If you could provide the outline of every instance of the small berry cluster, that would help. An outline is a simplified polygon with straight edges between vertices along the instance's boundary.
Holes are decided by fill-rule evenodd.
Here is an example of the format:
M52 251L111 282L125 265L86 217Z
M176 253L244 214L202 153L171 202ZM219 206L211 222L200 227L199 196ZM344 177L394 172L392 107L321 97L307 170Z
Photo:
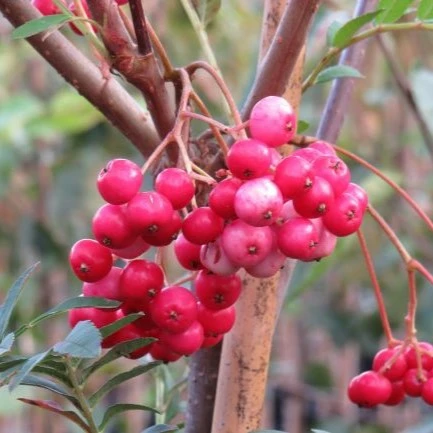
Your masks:
M350 400L361 407L371 408L381 404L395 406L402 402L406 396L415 397L421 397L426 404L433 405L433 346L425 342L419 342L416 349L414 345L407 348L398 347L381 349L373 359L372 370L364 372L352 379L348 387L348 395Z
M83 239L75 243L70 252L70 265L77 277L83 281L82 292L85 297L95 296L120 301L122 306L116 310L105 310L94 308L82 308L70 310L69 322L72 327L81 320L90 320L99 328L110 324L132 313L141 312L145 315L105 339L102 344L104 348L140 337L155 337L158 341L131 353L128 357L137 358L149 352L153 358L168 362L177 360L183 355L190 355L202 347L209 347L218 343L234 324L235 312L233 305L241 292L241 279L236 275L222 277L205 270L198 273L195 280L196 295L183 286L166 284L162 267L155 262L140 258L151 246L158 247L169 245L176 237L183 224L178 211L189 204L195 192L193 181L184 170L169 167L158 175L155 182L155 191L139 192L143 178L140 168L134 162L124 159L114 159L99 174L97 186L106 203L97 210L92 221L92 231L95 239ZM178 242L175 250L184 256L189 253L189 246L183 248ZM123 267L114 265L113 257L126 262Z

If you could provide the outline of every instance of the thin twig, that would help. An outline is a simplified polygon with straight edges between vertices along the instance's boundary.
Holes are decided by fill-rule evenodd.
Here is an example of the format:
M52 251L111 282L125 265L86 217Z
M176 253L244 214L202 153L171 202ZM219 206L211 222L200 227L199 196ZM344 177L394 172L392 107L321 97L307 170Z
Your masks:
M144 56L152 52L152 47L150 41L145 14L144 13L142 4L142 0L129 0L129 4L134 27L135 31L136 39L139 53Z

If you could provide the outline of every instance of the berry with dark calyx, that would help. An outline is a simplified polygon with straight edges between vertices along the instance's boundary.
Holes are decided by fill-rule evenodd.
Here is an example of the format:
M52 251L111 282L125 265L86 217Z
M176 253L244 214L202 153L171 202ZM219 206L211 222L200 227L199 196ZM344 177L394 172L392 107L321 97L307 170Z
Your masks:
M422 400L429 405L433 405L433 378L429 378L423 385L421 395Z
M276 167L273 181L278 187L283 195L287 199L291 199L304 192L305 189L311 186L314 175L311 169L311 165L308 161L294 155L290 155L282 160Z
M111 251L106 247L94 240L90 239L83 239L78 241L72 246L69 257L70 266L77 277L81 280L87 282L94 282L99 280L106 276L111 270L113 262Z
M221 246L221 242L219 238L216 241L208 244L202 245L200 249L200 260L203 266L210 271L218 275L225 276L231 275L235 273L239 270L240 266L233 264L230 260Z
M122 269L118 267L113 266L108 274L103 278L95 282L90 283L86 282L83 284L82 291L85 296L102 297L109 299L122 301L124 299L120 291L120 278L122 273Z
M335 199L331 184L326 179L316 176L313 181L313 183L300 194L293 199L294 208L299 215L306 218L318 218L323 216L332 208Z
M406 394L412 397L417 397L421 396L423 385L423 381L421 375L420 376L417 368L412 368L407 370L403 378L403 384ZM427 376L425 370L421 370L422 375Z
M287 257L306 261L310 261L314 256L314 252L319 240L319 234L314 224L308 219L299 217L291 219L285 222L278 230L277 244L280 251Z
M215 185L209 195L209 206L214 212L220 216L225 219L231 219L236 218L236 214L234 206L236 192L242 184L241 180L237 178L228 178Z
M323 178L329 182L336 197L345 191L350 182L351 176L348 166L339 157L332 155L324 155L319 157L313 162L312 166L316 176Z
M125 206L117 205L105 204L96 211L92 221L92 231L97 241L108 247L118 249L125 248L131 245L137 237L136 233L131 228L128 222Z
M127 208L127 215L129 224L135 232L149 237L156 234L160 228L171 223L173 216L173 207L167 198L157 192L151 191L137 193L128 203ZM149 244L149 238L146 240Z
M228 276L219 276L205 270L201 270L197 275L195 279L195 287L198 300L207 308L213 310L218 310L230 307L232 305L236 302L240 295L242 287L242 283L240 277L236 274Z
M160 341L155 341L152 345L149 352L153 359L162 361L165 363L174 362L181 358L182 355L174 352L164 344Z
M157 232L150 235L143 235L142 238L152 246L166 246L172 243L176 239L178 234L181 229L182 225L182 219L177 211L173 211L172 217L169 223L160 226Z
M195 193L195 187L193 181L186 171L178 168L167 168L159 173L155 180L155 190L166 197L171 202L173 209L177 210L181 209L189 204Z
M385 348L378 352L375 356L373 360L373 365L372 367L374 371L379 372L389 379L392 382L396 381L401 380L407 371L408 367L405 357L403 353L397 356L399 348ZM396 355L397 357L391 365L385 369L383 368L388 361L395 357Z
M177 259L181 266L189 270L199 270L203 268L203 266L200 260L200 256L201 246L193 243L186 239L184 235L181 232L174 243L174 251Z
M203 327L205 334L224 334L230 331L235 323L236 313L235 307L233 305L227 308L218 310L211 310L207 308L199 302L197 303L198 313L197 319Z
M174 352L186 356L191 355L201 348L204 340L204 333L202 325L198 321L194 321L189 328L181 333L174 334L166 331L161 331L160 336L160 341L170 349Z
M327 142L319 140L318 140L308 145L310 146L308 146L309 149L313 149L318 151L325 155L336 155L336 152L332 145Z
M238 190L235 197L235 210L238 217L245 222L253 226L269 226L274 222L281 212L283 205L283 197L277 185L269 179L263 177L245 182Z
M355 377L351 381L348 387L348 396L351 401L361 407L370 408L386 402L390 398L392 391L392 387L391 383L388 379L376 372L372 371L366 371Z
M312 163L318 158L324 154L320 151L316 149L308 147L300 149L299 149L292 153L292 156L295 156L300 157L309 162Z
M118 249L111 249L111 252L118 257L129 260L137 258L150 249L150 245L139 235L133 242L132 244L124 248Z
M428 371L433 369L433 346L426 342L419 342L418 345L418 350L420 353L421 366L424 370ZM412 345L407 351L405 355L406 360L408 368L417 368L417 360L416 349Z
M362 212L365 212L365 210L368 204L368 196L365 190L357 184L355 183L349 183L349 184L344 192L349 194L357 199L361 207Z
M318 243L315 247L312 257L312 259L318 261L323 258L331 255L335 248L337 241L337 237L328 231L324 226L321 218L311 219L311 221L315 226L319 234L319 239Z
M249 121L249 129L252 137L265 143L271 147L276 147L289 142L295 136L297 123L296 114L289 102L283 98L278 96L267 96L256 103L252 109Z
M130 262L123 269L120 279L120 292L123 299L127 299L130 303L133 299L142 302L151 302L162 289L164 284L164 274L162 268L154 262L138 259Z
M216 346L222 340L224 336L224 334L212 335L207 335L205 334L203 342L201 348L208 348Z
M229 260L236 265L246 267L254 266L263 260L269 253L272 247L272 231L269 226L261 227L254 227L238 219L226 226L221 237L221 245Z
M130 201L139 191L142 183L143 176L140 167L132 161L125 159L114 159L109 161L99 174L97 181L98 190L103 199L109 203L117 205L124 204Z
M392 391L390 396L387 401L383 403L384 405L391 406L395 406L401 403L404 399L406 395L404 388L403 382L401 381L396 381L391 383L392 387Z
M200 245L206 244L215 241L222 232L224 228L224 220L209 207L201 207L192 211L184 220L182 226L182 232L186 239L193 243Z
M271 155L268 147L263 143L257 140L251 139L238 140L233 144L228 153L226 158L226 162L229 169L234 176L240 179L246 180L260 177L267 174L271 164Z
M185 288L180 286L168 286L158 293L149 307L150 314L152 319L161 329L174 333L180 333L186 330L197 318L197 307L196 298L192 292Z
M45 16L50 15L52 15L60 13L59 9L53 1L54 0L32 0L32 5L37 9L38 9L41 14Z
M287 257L278 250L278 248L273 248L267 256L259 263L254 266L245 268L247 272L254 277L259 278L268 278L274 275L284 267Z

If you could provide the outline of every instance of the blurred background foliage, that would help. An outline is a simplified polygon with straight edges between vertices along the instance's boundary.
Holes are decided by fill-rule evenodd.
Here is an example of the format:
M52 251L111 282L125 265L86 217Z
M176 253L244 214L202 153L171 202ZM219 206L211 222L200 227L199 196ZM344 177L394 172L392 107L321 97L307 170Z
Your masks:
M10 40L10 26L0 18L0 235L0 287L3 293L26 266L41 260L40 270L30 281L14 318L15 323L23 323L64 299L79 294L81 286L68 270L67 257L70 246L79 238L91 236L90 223L93 214L102 202L96 191L95 182L98 171L113 157L129 157L142 164L142 157L101 115L72 89L24 42ZM372 355L385 343L371 286L356 238L341 239L333 256L318 263L298 264L276 333L265 420L268 426L296 433L308 432L310 427L325 428L333 433L433 432L433 424L427 409L418 400L405 403L402 407L367 411L358 409L346 401L345 388L350 378L361 370L370 368ZM428 214L432 215L433 161L413 114L398 89L391 69L376 40L369 44L363 72L367 78L358 81L338 144L358 154L380 168L407 190ZM222 1L221 10L208 28L209 36L223 74L240 107L254 77L260 38L263 2L259 0ZM349 161L354 179L368 190L372 202L387 219L413 255L425 264L428 269L433 269L431 234L413 211L383 182L361 167ZM384 42L406 77L425 120L433 133L433 35L424 32L384 36ZM406 274L398 255L375 223L367 216L363 227L371 250L396 336L401 336L407 299ZM179 1L145 1L146 13L164 44L174 65L180 66L203 57L197 39ZM33 409L23 408L6 390L0 389L0 431L64 432L73 431L71 427ZM325 51L327 28L335 21L345 21L351 17L354 1L329 0L320 8L309 36L306 67L308 72ZM303 98L300 118L311 123L307 133L313 134L318 124L330 87L327 83L310 89ZM63 317L36 329L21 341L21 350L27 353L59 339L68 329ZM433 305L432 286L419 279L418 337L433 341ZM152 400L151 383L137 382L120 395L110 397L121 401ZM225 121L219 106L220 96L204 75L197 82L216 118ZM113 427L113 432L139 432L146 421L134 414ZM64 29L65 34L86 51L84 40Z

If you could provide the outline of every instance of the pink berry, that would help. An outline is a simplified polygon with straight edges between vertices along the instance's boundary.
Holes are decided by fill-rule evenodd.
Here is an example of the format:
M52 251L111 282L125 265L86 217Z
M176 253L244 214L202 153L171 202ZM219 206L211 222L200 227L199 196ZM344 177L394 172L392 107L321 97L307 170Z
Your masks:
M112 253L118 257L125 259L134 259L140 256L144 253L150 249L150 245L144 241L144 239L140 236L138 236L131 245L124 248L118 249L111 249Z
M198 270L204 268L200 260L200 252L201 246L193 243L186 239L182 232L177 238L174 243L174 248L175 254L179 263L186 269L191 270Z
M112 267L113 260L110 250L96 241L91 239L84 239L77 241L72 247L69 256L70 265L74 273L80 280L88 282L94 282L99 280L108 274Z
M262 142L252 139L246 139L235 142L230 149L226 158L227 166L233 175L240 179L246 180L260 177L268 173L271 162L271 155L268 147Z
M202 245L200 251L200 260L203 266L210 271L218 275L225 276L231 275L235 273L239 270L240 266L233 264L227 256L224 250L221 246L220 239L215 240L217 241L208 244Z
M361 207L362 212L364 212L368 204L368 196L366 192L363 188L358 185L354 183L349 183L349 184L344 192L349 194L356 198L358 201Z
M302 158L308 162L312 163L318 158L324 155L323 154L322 152L316 149L308 147L300 149L299 149L292 153L292 156L296 156Z
M222 232L224 227L224 220L209 207L201 207L192 211L184 220L182 226L182 232L186 239L193 243L200 245L215 241Z
M271 147L276 147L289 142L295 134L296 130L296 115L290 103L281 97L275 96L269 96L262 99L255 104L250 115L249 127L252 137L265 143Z
M314 161L312 166L316 175L327 180L330 184L336 197L343 193L349 184L351 177L349 169L345 163L341 159L336 156L330 155L322 155Z
M85 297L86 296L103 297L109 299L122 301L123 299L119 286L122 269L118 267L113 267L110 271L105 277L98 281L92 283L86 282L83 284L82 291Z
M429 405L433 405L433 378L431 378L424 382L421 395L423 401Z
M404 399L406 395L404 388L404 385L402 381L396 381L398 382L393 382L391 383L392 387L392 391L390 396L387 401L383 403L384 405L391 406L395 406L401 403Z
M241 220L236 220L225 227L221 239L221 245L230 261L236 265L241 266L248 267L256 265L264 259L270 251L272 247L272 231L268 226L262 227L254 227L249 225Z
M202 324L205 334L223 334L229 332L232 328L235 322L236 315L236 311L233 305L227 308L218 310L211 310L207 308L199 302L197 304L198 313L197 320Z
M308 146L309 149L313 149L316 150L325 155L336 155L336 151L334 149L332 145L327 142L319 140L312 143Z
M115 159L108 162L106 166L99 174L97 181L97 185L99 192L104 199L109 203L118 205L127 203L130 200L135 196L141 187L143 176L140 167L132 161L125 159Z
M209 195L209 206L214 212L220 216L225 219L229 219L236 218L236 213L234 207L235 196L237 191L242 184L241 180L237 178L228 178L215 185L213 189Z
M268 278L274 275L284 267L287 257L283 254L277 249L272 249L270 253L259 263L254 266L246 268L247 272L254 277L259 278Z
M200 349L204 340L204 334L203 327L198 321L194 321L189 328L184 331L180 333L173 334L166 331L161 331L160 338L161 342L165 345L171 350L176 353L187 356L191 355L195 352Z
M39 10L40 13L45 16L50 15L52 15L60 13L60 11L56 5L54 4L53 0L32 0L32 5Z
M167 168L159 173L155 181L155 190L166 197L171 202L173 209L177 210L181 209L189 204L195 193L195 187L193 181L186 171L178 168Z
M167 224L159 226L159 228L157 232L150 235L143 235L143 239L151 245L154 246L166 246L172 243L176 238L182 226L182 219L177 211L173 211L171 220Z
M332 254L335 248L337 241L337 237L328 231L324 226L321 217L316 219L312 219L311 221L315 226L319 234L318 244L315 246L313 254L311 258L317 261Z
M271 225L279 215L283 206L283 198L281 192L274 182L266 178L259 178L245 182L238 190L235 197L235 210L238 217L245 222L256 227Z
M403 378L403 383L404 389L406 394L412 397L417 397L421 396L422 392L423 384L424 383L418 373L418 368L413 368L408 370L407 370ZM421 369L421 373L426 377L426 371Z
M374 371L367 371L353 378L348 387L348 395L351 401L359 406L370 408L386 402L392 394L392 387L391 383L388 379Z
M433 369L433 346L426 342L420 342L418 345L418 349L420 353L421 366L423 369L428 371ZM417 360L416 351L413 346L406 352L405 356L408 368L417 368Z

